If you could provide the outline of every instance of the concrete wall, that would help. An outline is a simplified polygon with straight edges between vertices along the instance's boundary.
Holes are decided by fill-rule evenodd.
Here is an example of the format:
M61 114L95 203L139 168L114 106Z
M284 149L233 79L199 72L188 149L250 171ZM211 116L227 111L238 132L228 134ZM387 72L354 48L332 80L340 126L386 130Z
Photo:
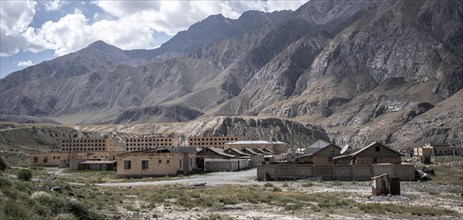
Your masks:
M29 156L29 164L32 166L63 166L67 163L68 157L68 153L58 152L52 152L48 153L31 153Z
M252 155L250 156L249 165L250 167L254 167L264 162L265 160L265 159L264 155Z
M399 178L402 180L414 180L415 178L415 169L413 165L408 165L404 164L398 165L393 165L375 164L377 165L372 165L372 171L374 176L380 175L383 174L388 174L390 178Z
M264 164L257 166L257 180L298 179L302 179L312 177L319 177L323 179L350 180L370 180L371 176L387 173L392 178L399 178L402 180L414 180L414 174L415 168L411 165L397 165L391 164L385 165L363 166L313 166L309 164L297 164L295 163L291 164Z

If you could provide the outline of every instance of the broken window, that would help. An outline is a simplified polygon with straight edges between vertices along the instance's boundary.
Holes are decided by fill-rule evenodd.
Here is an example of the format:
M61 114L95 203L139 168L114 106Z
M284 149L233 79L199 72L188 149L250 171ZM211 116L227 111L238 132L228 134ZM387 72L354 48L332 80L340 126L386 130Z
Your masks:
M124 169L127 170L131 169L131 161L129 160L125 160L124 163Z
M380 146L375 146L375 151L378 152L380 151Z
M147 160L143 160L140 162L142 162L141 166L142 164L142 169L144 170L149 169L149 161Z

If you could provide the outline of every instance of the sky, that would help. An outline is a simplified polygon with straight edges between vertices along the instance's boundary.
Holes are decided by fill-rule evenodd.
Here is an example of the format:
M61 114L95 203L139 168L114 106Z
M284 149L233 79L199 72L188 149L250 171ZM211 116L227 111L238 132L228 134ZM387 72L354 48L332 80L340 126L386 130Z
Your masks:
M98 40L102 40L121 49L154 49L171 38L178 32L186 29L193 24L206 18L210 15L221 14L228 18L237 19L244 11L255 10L270 12L278 10L295 10L309 0L227 0L159 0L155 1L145 0L134 0L130 1L116 0L88 1L72 0L44 0L38 1L16 0L0 0L0 78L5 77L9 73L67 54L77 51Z

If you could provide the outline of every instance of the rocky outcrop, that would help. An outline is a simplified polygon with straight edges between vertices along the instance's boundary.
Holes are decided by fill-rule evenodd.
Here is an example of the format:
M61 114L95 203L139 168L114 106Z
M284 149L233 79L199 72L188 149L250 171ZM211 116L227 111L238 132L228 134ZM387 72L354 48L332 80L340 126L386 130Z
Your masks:
M202 115L202 113L198 111L180 106L155 106L151 107L137 109L133 109L125 111L118 116L114 121L114 124L125 124L129 123L145 121L149 121L156 117L158 121L169 122L174 122L189 121L194 119Z
M185 125L181 132L185 134L185 136L243 136L247 140L256 140L279 141L287 142L293 146L304 147L320 139L328 141L329 139L323 128L308 124L302 124L289 120L274 118L242 117L215 117L196 120Z

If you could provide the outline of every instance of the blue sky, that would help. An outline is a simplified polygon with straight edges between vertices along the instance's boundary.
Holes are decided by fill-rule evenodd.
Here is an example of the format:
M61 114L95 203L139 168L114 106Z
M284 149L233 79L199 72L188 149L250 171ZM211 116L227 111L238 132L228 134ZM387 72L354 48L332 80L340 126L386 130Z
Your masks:
M192 1L184 0L159 0L155 1L143 0L128 1L118 0L88 1L68 0L45 0L37 1L15 0L0 0L0 78L5 77L9 73L79 50L100 39L122 49L152 49L159 46L181 30L185 30L191 25L213 14L222 14L226 17L236 19L245 11L250 10L270 11L290 9L295 10L308 0L266 0L256 1L248 0L242 1L206 0Z

